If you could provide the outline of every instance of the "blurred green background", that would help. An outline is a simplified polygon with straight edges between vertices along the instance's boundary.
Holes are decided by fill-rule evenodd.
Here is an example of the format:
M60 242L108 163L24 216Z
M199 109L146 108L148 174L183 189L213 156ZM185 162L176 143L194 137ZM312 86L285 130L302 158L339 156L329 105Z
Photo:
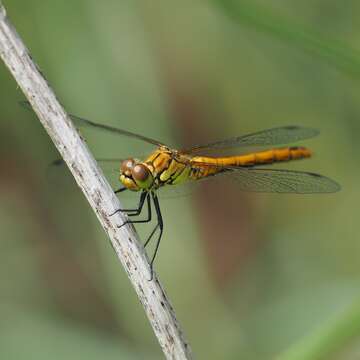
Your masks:
M342 2L325 0L299 1L184 0L180 1L115 0L62 2L53 0L4 1L10 17L42 70L67 110L78 115L150 136L176 146L183 146L278 126L295 124L320 128L321 136L306 144L312 147L316 155L313 159L287 165L293 169L314 171L335 178L343 187L341 193L326 195L241 194L234 185L206 184L190 197L162 201L165 232L155 267L166 289L197 359L360 359L360 254L358 217L360 196L359 183L360 54L358 42L360 37L360 2L352 0ZM137 298L94 215L66 169L54 173L47 165L59 155L37 119L17 105L24 97L3 64L0 68L1 109L0 136L0 229L0 359L160 359L162 354ZM94 154L100 157L122 157L146 153L151 149L136 141L90 134L85 136ZM142 240L149 234L150 226L137 226ZM135 197L125 202L137 203Z

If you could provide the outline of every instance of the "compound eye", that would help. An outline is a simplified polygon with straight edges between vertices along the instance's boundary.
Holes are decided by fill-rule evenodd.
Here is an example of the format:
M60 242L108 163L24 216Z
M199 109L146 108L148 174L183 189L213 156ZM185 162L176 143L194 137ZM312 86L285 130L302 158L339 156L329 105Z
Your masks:
M152 186L153 182L153 177L150 171L145 165L141 164L136 164L132 169L131 173L134 180L138 186L142 189L148 189Z
M135 162L133 159L126 159L128 160L124 160L121 164L121 168L120 166L121 173L127 176L130 176L131 174L131 172L134 166Z
M146 182L150 174L150 173L147 167L141 164L136 164L132 169L132 175L135 181L142 182Z

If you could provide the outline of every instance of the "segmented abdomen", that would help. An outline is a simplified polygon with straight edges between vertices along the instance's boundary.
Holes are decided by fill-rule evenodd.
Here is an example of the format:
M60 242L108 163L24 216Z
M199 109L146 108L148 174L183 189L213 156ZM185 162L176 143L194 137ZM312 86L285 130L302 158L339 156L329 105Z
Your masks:
M208 157L196 156L191 159L192 168L189 177L194 180L210 176L223 171L227 167L233 167L238 166L249 167L257 165L271 164L278 162L283 162L300 159L311 157L311 151L304 147L285 147L283 148L277 148L249 154L243 155L224 157Z

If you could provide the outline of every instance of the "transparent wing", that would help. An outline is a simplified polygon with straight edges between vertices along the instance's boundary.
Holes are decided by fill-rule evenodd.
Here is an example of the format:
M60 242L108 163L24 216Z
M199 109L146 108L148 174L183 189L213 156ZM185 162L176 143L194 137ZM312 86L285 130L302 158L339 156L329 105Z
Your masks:
M151 144L157 146L163 145L162 143L154 139L125 130L107 125L94 122L78 116L69 114L70 118L72 119L76 126L81 127L90 127L95 129L109 132L120 135L134 138ZM23 101L19 104L29 110L33 111L31 105L28 101Z
M251 192L278 193L313 194L318 193L333 193L339 191L341 188L339 184L330 178L315 173L299 171L278 169L252 168L234 167L223 168L224 171L213 176L194 181L188 181L183 184L175 185L165 185L158 190L159 197L163 199L169 199L187 196L193 193L198 186L204 181L218 181L222 179L229 179L235 181L240 191ZM119 181L119 165L122 159L99 159L97 161L101 167L114 190L118 189L121 185ZM56 160L50 166L56 168L62 167L65 163L61 160ZM122 197L128 193L132 195L134 193L129 191L121 194ZM211 166L208 164L200 164L203 166Z
M319 130L311 128L296 126L285 126L265 130L246 135L231 138L202 145L195 146L191 148L181 151L185 153L191 153L205 150L220 149L225 149L235 147L260 146L270 146L291 143L311 138L316 136L319 134Z
M333 180L329 178L315 173L289 170L256 168L227 168L215 178L225 176L235 180L242 191L278 193L294 193L301 194L324 193L332 193L340 190L340 185Z

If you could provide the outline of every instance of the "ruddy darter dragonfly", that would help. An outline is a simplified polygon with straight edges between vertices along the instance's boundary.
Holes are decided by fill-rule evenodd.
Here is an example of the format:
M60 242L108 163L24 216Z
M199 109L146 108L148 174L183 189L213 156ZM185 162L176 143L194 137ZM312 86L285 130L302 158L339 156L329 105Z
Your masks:
M315 193L332 193L340 190L340 186L334 181L327 177L315 173L280 169L272 169L265 167L271 164L292 161L311 157L312 153L308 148L302 146L274 147L280 144L287 144L311 138L319 134L319 130L296 126L286 126L274 128L193 147L188 149L178 150L172 148L157 140L122 129L94 122L74 115L70 115L75 124L81 127L89 127L137 139L149 143L157 148L145 159L130 158L120 161L119 180L122 185L115 193L126 191L140 192L138 207L134 209L119 209L112 213L125 212L130 217L139 216L147 202L147 218L140 220L128 220L120 227L128 223L144 223L152 221L152 202L156 212L157 222L144 245L145 248L156 232L159 232L156 242L155 249L150 261L151 275L151 280L153 276L153 266L159 247L163 231L163 220L157 194L165 187L175 187L186 183L197 182L215 177L230 177L235 180L240 190L257 192L306 194ZM210 151L252 146L260 147L265 146L271 149L232 156L210 156L200 155ZM27 103L23 103L27 107L31 106Z

